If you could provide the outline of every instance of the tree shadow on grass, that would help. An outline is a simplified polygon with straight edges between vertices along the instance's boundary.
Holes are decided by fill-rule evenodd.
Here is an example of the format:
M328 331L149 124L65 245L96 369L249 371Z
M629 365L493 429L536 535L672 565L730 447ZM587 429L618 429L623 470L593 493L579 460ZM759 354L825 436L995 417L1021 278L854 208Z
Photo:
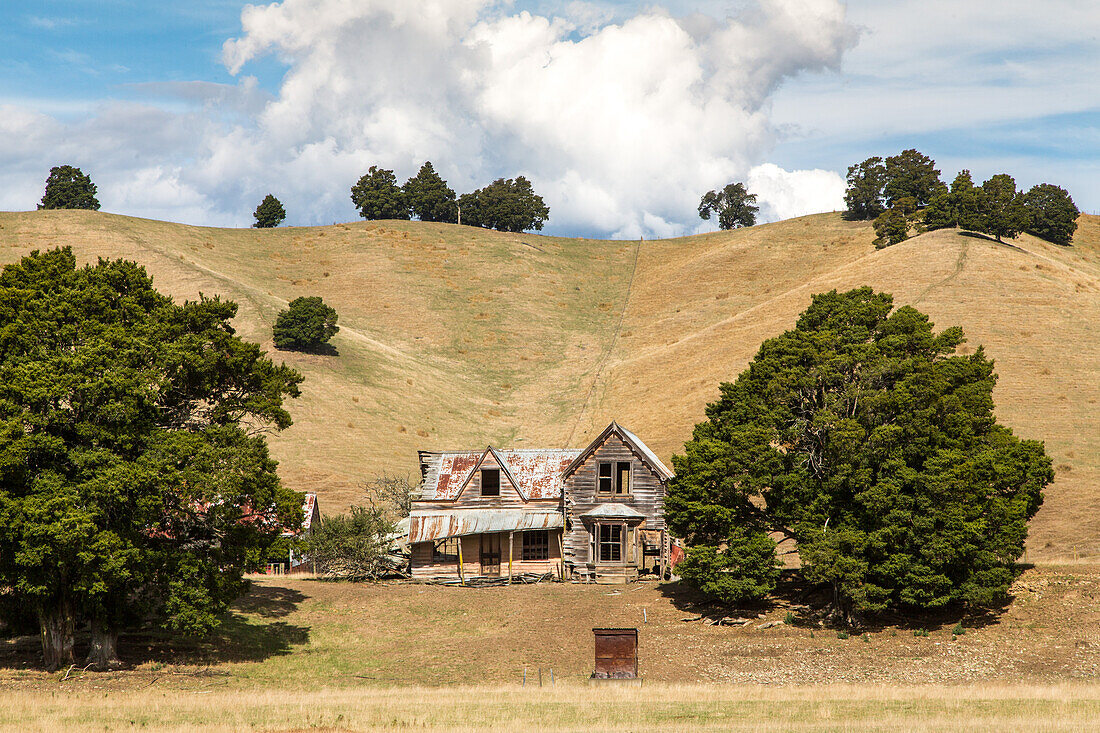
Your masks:
M761 603L731 606L718 602L682 581L661 584L660 590L677 609L695 617L684 620L701 620L712 625L739 619L754 619L758 616L779 609L788 609L787 622L797 627L812 628L828 628L858 632L879 632L892 628L916 631L950 630L960 626L965 629L978 629L998 624L1015 599L1010 595L1001 603L983 607L954 604L941 609L921 610L915 609L905 613L885 613L861 616L858 626L851 627L835 619L831 586L808 581L797 570L787 569L782 572L774 592ZM1017 565L1016 577L1029 566Z
M284 617L293 612L305 596L297 590L279 587L254 585L250 592L235 602L232 609L222 617L219 627L209 635L202 637L188 637L161 630L131 630L120 634L118 648L120 659L125 667L134 667L146 664L209 666L236 662L257 662L291 653L294 647L309 642L310 627L270 620ZM38 637L29 635L0 641L0 667L18 669L42 668L41 646ZM78 630L74 650L78 666L82 666L89 647L88 630Z
M337 348L330 343L324 343L313 347L303 347L299 346L291 347L283 347L275 346L276 350L281 351L288 351L319 356L339 356L339 352Z

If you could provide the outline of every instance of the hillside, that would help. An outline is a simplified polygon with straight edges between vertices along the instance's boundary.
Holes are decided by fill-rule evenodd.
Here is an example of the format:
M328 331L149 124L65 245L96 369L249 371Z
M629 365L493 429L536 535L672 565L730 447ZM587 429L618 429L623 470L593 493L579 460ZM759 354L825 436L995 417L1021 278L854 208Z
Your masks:
M614 417L637 432L666 460L681 447L721 380L733 379L765 339L790 327L813 293L868 284L930 314L938 328L961 324L972 348L981 343L998 364L997 416L1023 437L1045 439L1059 471L1028 542L1032 559L1100 552L1100 217L1083 217L1074 248L1060 248L1026 236L1004 244L953 232L931 233L877 252L869 225L845 222L836 214L815 215L740 231L653 242L610 242L495 233L466 227L404 222L361 222L328 227L263 230L208 229L88 212L0 213L0 261L9 262L34 249L70 244L81 259L125 257L145 264L159 288L181 299L218 293L239 303L238 330L306 374L302 398L290 406L296 425L271 441L285 480L292 488L319 490L323 509L330 512L362 498L361 482L383 471L415 473L416 450L484 446L579 446ZM270 327L278 311L299 295L320 295L341 314L336 357L273 352Z

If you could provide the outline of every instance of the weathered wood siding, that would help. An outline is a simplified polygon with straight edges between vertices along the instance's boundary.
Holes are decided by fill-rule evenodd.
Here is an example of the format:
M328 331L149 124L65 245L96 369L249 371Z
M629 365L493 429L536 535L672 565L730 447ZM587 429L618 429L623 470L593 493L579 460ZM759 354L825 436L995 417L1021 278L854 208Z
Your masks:
M582 515L601 504L614 503L626 505L646 516L645 520L628 535L625 566L642 566L642 532L658 533L665 528L664 513L665 484L631 448L613 432L566 481L564 495L566 525L564 539L565 564L578 569L593 565L591 523L581 519ZM631 462L631 489L629 495L619 496L597 493L598 465L602 462L627 462Z
M543 574L550 572L558 574L561 562L560 542L561 536L559 530L549 530L549 559L543 560L523 561L522 532L514 533L514 540L512 574L533 573ZM425 542L412 545L410 563L412 577L421 579L446 576L459 577L457 562L433 563L433 542ZM466 577L482 576L483 571L480 560L481 535L473 535L462 538L463 571ZM500 576L508 576L508 533L501 533L501 553Z

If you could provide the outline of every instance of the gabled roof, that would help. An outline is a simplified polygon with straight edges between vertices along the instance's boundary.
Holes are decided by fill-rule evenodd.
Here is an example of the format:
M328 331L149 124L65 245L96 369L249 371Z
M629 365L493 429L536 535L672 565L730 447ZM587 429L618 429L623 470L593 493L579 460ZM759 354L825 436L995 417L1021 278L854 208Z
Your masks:
M613 421L575 458L563 472L562 478L565 479L586 462L591 455L604 443L611 434L615 434L634 450L654 473L662 480L668 480L674 477L674 473L634 434Z
M420 456L423 485L419 501L455 501L490 452L524 501L561 498L562 492L562 472L579 453L575 450L505 450L489 447L482 451L440 452L420 451Z

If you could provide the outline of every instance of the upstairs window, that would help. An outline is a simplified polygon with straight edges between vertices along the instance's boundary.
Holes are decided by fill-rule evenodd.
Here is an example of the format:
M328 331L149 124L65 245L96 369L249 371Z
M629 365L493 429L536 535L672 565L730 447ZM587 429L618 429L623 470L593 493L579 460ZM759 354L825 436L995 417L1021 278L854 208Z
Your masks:
M530 531L522 533L522 559L526 561L545 560L549 559L549 531L541 530L543 531Z
M613 474L614 472L612 463L598 463L598 479L597 492L601 494L612 494L613 488Z
M618 462L616 465L614 494L619 496L628 495L631 489L631 462Z
M481 496L486 497L496 497L500 496L500 473L499 469L482 469L481 474Z

